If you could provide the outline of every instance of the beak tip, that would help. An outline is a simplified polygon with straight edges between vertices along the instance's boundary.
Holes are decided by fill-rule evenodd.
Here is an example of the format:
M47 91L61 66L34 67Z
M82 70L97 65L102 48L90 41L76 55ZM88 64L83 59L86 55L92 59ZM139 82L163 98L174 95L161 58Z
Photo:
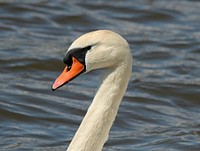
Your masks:
M55 91L58 87L59 89L59 87L58 83L54 82L51 87L52 91Z
M55 88L54 88L53 84L51 87L52 91L55 91L57 89Z

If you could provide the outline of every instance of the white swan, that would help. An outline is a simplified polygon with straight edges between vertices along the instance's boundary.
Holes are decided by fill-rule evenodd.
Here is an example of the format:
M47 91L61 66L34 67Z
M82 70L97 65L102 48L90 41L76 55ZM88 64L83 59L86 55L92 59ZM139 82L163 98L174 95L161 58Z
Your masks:
M128 84L130 77L132 69L132 56L127 41L118 34L108 30L100 30L91 32L81 36L72 43L67 52L63 60L67 65L63 72L61 74L56 80L52 86L53 91L54 90L60 87L79 75L85 72L88 72L94 69L104 68L104 73L101 84L98 91L95 96L81 124L69 146L67 151L101 151L105 142L108 138L109 131L116 116L119 106Z

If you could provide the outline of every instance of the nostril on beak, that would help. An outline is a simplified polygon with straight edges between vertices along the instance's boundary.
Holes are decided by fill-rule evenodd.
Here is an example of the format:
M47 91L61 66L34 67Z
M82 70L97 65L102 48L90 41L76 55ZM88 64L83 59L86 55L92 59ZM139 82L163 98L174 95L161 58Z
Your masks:
M68 69L68 72L71 68L71 65L68 65L67 71Z

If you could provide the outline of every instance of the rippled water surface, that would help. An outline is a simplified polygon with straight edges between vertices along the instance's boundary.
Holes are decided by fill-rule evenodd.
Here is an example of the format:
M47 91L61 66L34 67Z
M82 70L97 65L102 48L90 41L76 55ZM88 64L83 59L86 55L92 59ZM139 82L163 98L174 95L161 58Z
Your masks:
M59 74L64 66L62 59L66 50L74 39L84 33L98 29L108 29L118 32L128 41L132 50L134 60L132 76L126 93L121 104L117 117L111 130L109 139L104 147L103 151L163 151L167 150L174 151L200 151L200 145L200 2L196 0L133 0L88 1L60 0L55 1L39 0L32 1L18 0L0 0L0 81L1 85L0 94L0 151L64 151L69 144L96 92L99 71L81 76L55 92L51 92L51 84Z

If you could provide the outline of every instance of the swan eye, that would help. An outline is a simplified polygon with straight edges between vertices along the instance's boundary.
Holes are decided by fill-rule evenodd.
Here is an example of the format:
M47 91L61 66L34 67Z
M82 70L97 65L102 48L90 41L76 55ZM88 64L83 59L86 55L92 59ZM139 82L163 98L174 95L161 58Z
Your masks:
M91 50L92 46L87 46L86 48L87 50Z

